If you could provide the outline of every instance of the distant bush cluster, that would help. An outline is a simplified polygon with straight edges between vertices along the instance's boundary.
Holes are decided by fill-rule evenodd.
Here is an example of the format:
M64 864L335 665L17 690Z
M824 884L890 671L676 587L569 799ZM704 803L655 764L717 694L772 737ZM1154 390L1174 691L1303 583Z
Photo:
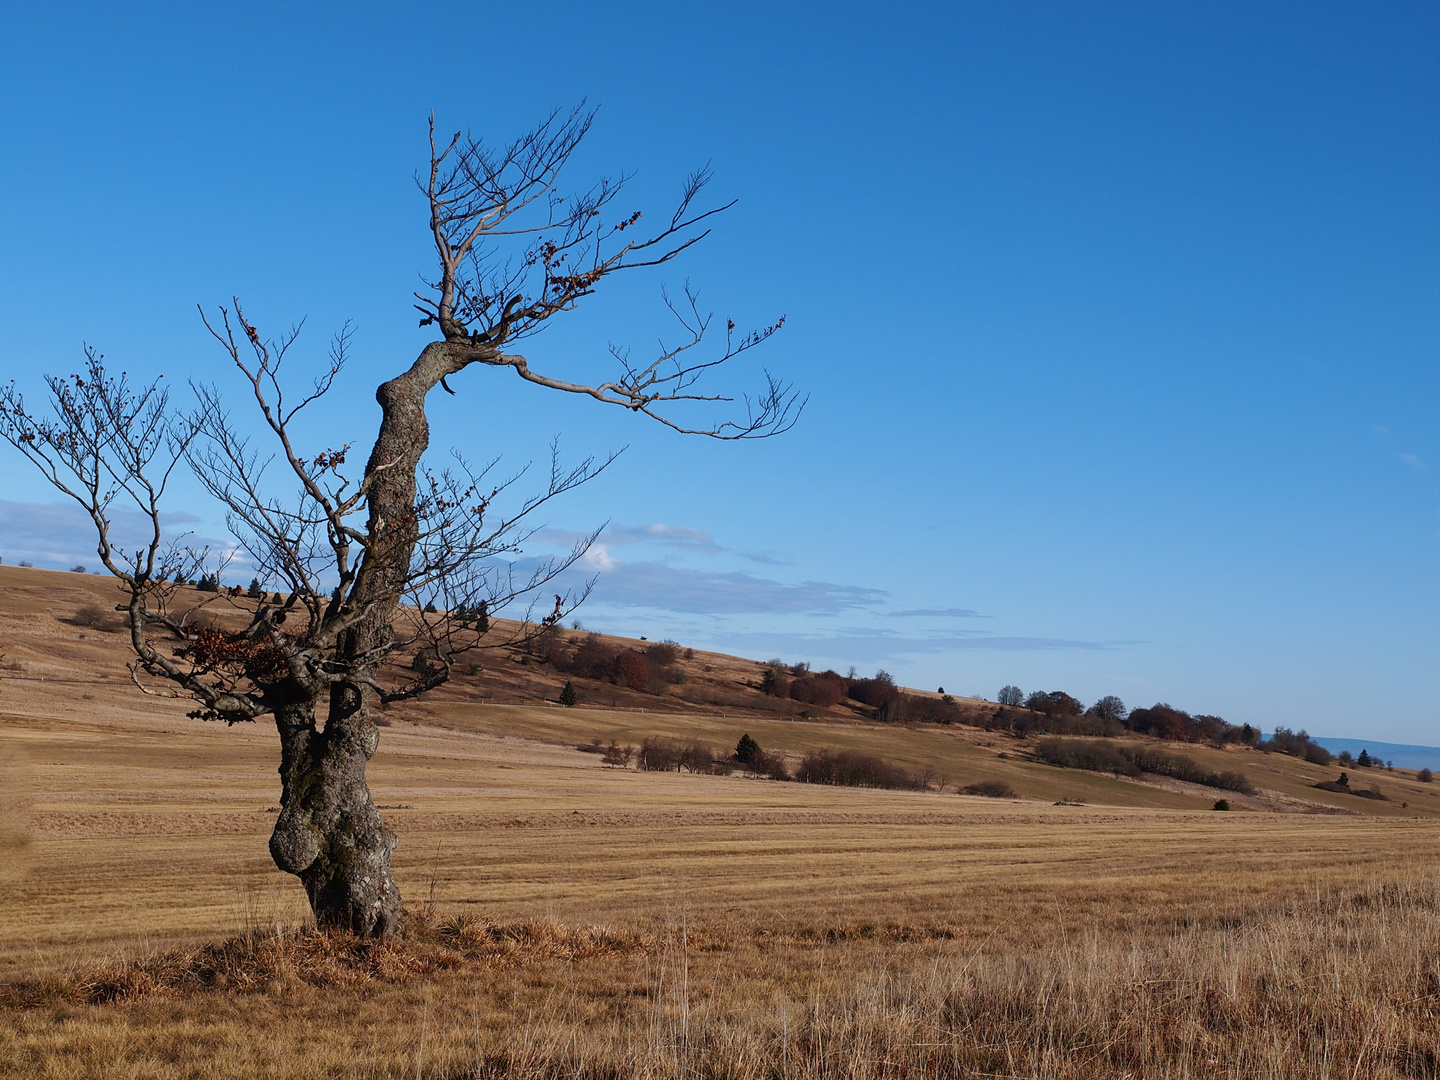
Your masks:
M1148 709L1135 709L1123 721L1129 730L1165 740L1198 743L1253 742L1259 737L1254 728L1236 727L1216 715L1194 715L1160 702Z
M788 666L778 659L767 661L761 677L760 689L766 696L791 699L801 703L826 708L839 704L847 695L847 679L832 670L812 674L807 662Z
M1312 785L1317 789L1382 801L1388 801L1388 797L1376 786L1372 785L1369 789L1355 789L1351 787L1348 773L1341 772L1336 781L1321 781Z
M1048 738L1039 741L1031 752L1035 760L1054 766L1115 775L1138 776L1142 771L1124 756L1113 743L1100 741L1085 742L1055 738Z
M683 771L695 774L728 775L736 769L775 780L842 786L902 790L927 790L936 785L933 773L915 773L873 755L851 750L815 749L806 752L792 774L782 755L766 752L748 733L742 736L731 755L724 755L696 741L681 741L656 737L644 739L639 747L621 746L613 741L605 748L598 741L577 747L584 752L603 753L604 763L624 767L632 764L640 771ZM962 789L965 793L1004 798L1015 795L1008 785L988 780Z
M685 677L678 665L681 650L677 643L666 641L650 644L644 650L620 649L607 643L597 633L589 633L567 657L556 647L542 648L543 657L560 670L587 679L606 682L642 693L661 694L668 685L683 682Z
M1118 696L1107 695L1086 708L1082 702L1063 691L1036 691L1027 695L1018 687L1006 684L997 695L998 706L983 724L989 730L1001 730L1022 736L1038 733L1075 736L1116 736L1128 731L1168 741L1222 745L1228 743L1260 745L1261 733L1249 724L1236 726L1217 716L1205 714L1194 715L1165 703L1157 703L1151 707L1129 710ZM1272 749L1290 752L1277 744Z
M1014 798L1015 794L1012 788L1004 782L992 780L979 782L967 785L960 789L961 793L974 796L981 796L995 798Z
M1146 747L1121 747L1121 753L1142 772L1159 775L1215 788L1251 794L1254 789L1244 774L1234 770L1214 771L1205 768L1189 758Z
M1381 766L1393 771L1393 762L1388 761L1369 755L1368 748L1362 748L1358 757L1352 757L1349 751L1342 751L1336 759L1342 764L1366 768ZM1430 772L1427 768L1422 771L1429 777ZM1427 779L1421 782L1429 782Z
M1083 714L1073 715L1046 714L1022 708L1002 706L983 718L979 725L990 731L1001 731L1024 738L1034 734L1046 734L1076 736L1115 736L1125 732L1124 726L1115 720Z
M1254 789L1242 773L1232 771L1211 771L1189 758L1153 748L1131 746L1104 741L1085 742L1056 738L1048 738L1038 741L1033 753L1036 760L1056 766L1135 777L1146 773L1165 776L1206 786L1249 794Z
M1267 752L1276 752L1299 758L1318 765L1329 765L1335 760L1328 750L1313 741L1303 729L1295 733L1286 727L1277 727L1271 739L1259 743L1259 748ZM1368 757L1362 749L1362 756Z
M896 685L891 674L881 668L873 678L847 680L847 695L850 699L874 709L874 718L882 722L905 723L966 724L972 726L982 726L988 710L978 710L963 706L952 697L942 693L940 697L905 692Z
M921 790L929 787L929 779L907 771L876 756L848 750L817 749L806 753L795 773L795 780L806 783L887 789Z
M634 757L637 767L643 771L685 771L697 774L727 775L734 769L728 757L720 755L697 741L678 741L660 738L644 739Z
M768 753L762 749L756 740L746 732L738 742L733 755L734 759L747 771L777 780L785 781L793 779L784 760L780 755Z

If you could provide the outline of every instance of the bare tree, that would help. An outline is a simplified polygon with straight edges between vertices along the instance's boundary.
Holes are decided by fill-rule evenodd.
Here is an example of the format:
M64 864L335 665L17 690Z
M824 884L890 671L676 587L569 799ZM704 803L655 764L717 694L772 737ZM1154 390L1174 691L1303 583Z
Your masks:
M195 406L182 412L158 383L137 387L107 372L102 356L87 348L83 374L48 378L52 415L30 413L13 384L0 392L0 433L88 512L97 531L100 560L121 585L133 650L132 679L145 692L190 696L200 707L191 715L232 724L273 716L280 738L281 809L269 844L276 866L301 878L318 923L378 937L394 929L402 907L389 865L395 841L370 797L364 771L379 742L374 710L442 686L460 655L485 645L491 613L536 595L585 552L594 536L518 575L513 562L538 508L597 475L610 462L587 459L567 469L555 452L542 490L515 503L504 498L520 475L498 475L495 461L477 468L458 455L442 470L426 467L428 393L474 366L509 369L528 382L640 412L680 432L730 439L766 437L789 429L805 402L768 374L758 397L744 399L743 414L705 425L673 411L732 399L705 392L698 383L709 371L766 340L784 320L740 337L728 320L722 348L700 355L711 320L687 284L682 303L666 298L682 336L642 362L612 347L617 373L611 380L581 385L536 372L513 346L591 295L614 273L665 264L705 237L718 208L697 207L709 172L692 173L670 218L644 234L639 213L612 214L626 178L606 179L568 198L557 191L559 175L589 129L593 114L581 108L551 116L520 139L499 148L462 134L438 143L431 120L429 170L416 178L427 202L439 273L416 298L422 324L440 332L407 369L377 388L381 425L361 474L346 472L351 447L303 448L305 410L332 390L345 365L348 330L338 334L323 374L297 399L288 396L279 375L299 330L268 338L234 305L203 318L252 397L266 449L263 454L231 419L219 389L194 383ZM285 601L224 588L207 601L242 613L243 629L227 630L185 605L179 583L202 571L217 581L224 567L162 528L162 502L175 473L183 464L224 507L235 539L262 581L287 587ZM137 507L147 524L147 538L131 548L119 546L113 524L117 501ZM539 631L555 625L585 597L586 588L557 594L546 615L521 624ZM399 650L422 650L425 661L397 675L392 659ZM283 476L280 495L266 473L273 464Z

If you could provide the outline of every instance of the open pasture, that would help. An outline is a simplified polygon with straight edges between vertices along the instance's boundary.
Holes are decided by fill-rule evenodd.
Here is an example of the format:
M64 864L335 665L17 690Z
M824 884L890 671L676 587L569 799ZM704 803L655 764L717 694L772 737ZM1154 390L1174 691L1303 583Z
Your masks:
M1436 823L1425 804L1430 791L1398 772L1377 777L1392 797L1378 813L1326 813L1325 793L1303 794L1312 766L1273 755L1185 748L1246 772L1305 812L1211 812L1205 789L1137 783L1026 762L1013 739L976 731L448 701L394 711L371 769L372 791L401 840L395 870L414 917L403 938L378 947L305 933L301 889L272 865L266 847L278 786L273 730L262 724L225 729L186 718L187 702L142 697L118 667L115 635L75 627L41 608L5 612L7 664L0 729L0 1073L18 1076L802 1076L1435 1076L1440 1068L1440 921ZM1000 777L1023 797L1012 800L611 769L575 745L656 735L731 746L742 730L783 753L821 745L863 750L961 782Z

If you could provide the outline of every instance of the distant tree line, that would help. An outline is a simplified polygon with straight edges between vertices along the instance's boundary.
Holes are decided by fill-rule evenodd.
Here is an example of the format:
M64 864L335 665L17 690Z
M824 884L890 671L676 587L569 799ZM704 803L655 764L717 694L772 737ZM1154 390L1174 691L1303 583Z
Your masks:
M1105 695L1089 705L1063 690L1025 692L1011 683L1000 689L995 704L958 700L942 691L934 695L904 690L884 668L864 678L851 669L845 676L833 670L815 672L808 662L787 663L775 657L761 665L758 681L749 684L763 695L823 710L843 705L882 723L962 724L1019 736L1115 737L1131 733L1166 741L1216 746L1242 744L1328 766L1335 758L1304 731L1278 726L1268 740L1250 723L1235 725L1214 714L1193 714L1164 702L1132 710L1116 695ZM688 679L679 660L695 655L670 639L636 648L622 648L591 632L579 639L567 638L557 626L546 626L528 642L529 655L575 677L613 684L635 692L659 695ZM573 704L579 691L571 682L561 696L565 704Z
M930 770L911 771L872 754L843 749L817 748L805 752L792 772L782 755L765 751L748 732L738 742L732 754L726 755L693 740L683 741L654 737L644 739L639 746L621 746L612 741L608 747L601 747L598 740L593 746L579 749L603 753L604 763L627 768L630 764L640 771L670 771L709 775L728 775L736 769L775 780L841 786L904 790L926 790L945 786ZM1005 784L981 784L964 789L965 793L1007 797L1013 794Z
M1023 736L1032 734L1114 736L1129 732L1168 741L1211 745L1238 744L1253 746L1267 752L1281 753L1328 766L1335 758L1305 732L1278 726L1270 740L1249 723L1235 725L1216 715L1190 713L1161 702L1147 708L1129 710L1118 696L1107 695L1086 708L1081 701L1062 691L1036 691L1026 695L1015 685L1007 685L997 695L998 707L984 726L991 730L1002 730Z
M1078 741L1052 737L1039 740L1032 753L1036 760L1055 766L1134 777L1146 774L1158 775L1221 789L1250 794L1254 790L1244 774L1234 771L1215 771L1207 769L1190 758L1150 747L1104 741Z

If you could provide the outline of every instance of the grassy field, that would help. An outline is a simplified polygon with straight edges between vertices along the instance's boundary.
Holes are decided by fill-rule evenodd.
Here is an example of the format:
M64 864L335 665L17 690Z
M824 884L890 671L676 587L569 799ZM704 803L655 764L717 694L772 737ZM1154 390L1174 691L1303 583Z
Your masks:
M1264 791L1243 812L1213 813L1214 791L1171 782L1143 784L1032 763L1021 741L968 729L889 728L869 723L478 702L456 696L392 715L371 770L373 792L400 839L395 872L414 915L402 939L380 946L306 933L300 887L272 866L265 846L278 793L274 733L261 724L228 730L185 718L186 702L145 698L127 682L116 635L64 622L73 607L104 588L100 579L2 568L0 705L0 1074L29 1077L616 1076L1434 1077L1440 1074L1440 855L1433 789L1398 771L1376 776L1391 801L1368 805L1306 786L1336 771L1250 751L1184 748L1213 768L1240 768ZM744 730L769 749L796 754L819 745L860 749L947 777L946 792L895 792L608 768L575 745L660 735L731 747ZM1004 779L1018 799L957 796L954 785Z

